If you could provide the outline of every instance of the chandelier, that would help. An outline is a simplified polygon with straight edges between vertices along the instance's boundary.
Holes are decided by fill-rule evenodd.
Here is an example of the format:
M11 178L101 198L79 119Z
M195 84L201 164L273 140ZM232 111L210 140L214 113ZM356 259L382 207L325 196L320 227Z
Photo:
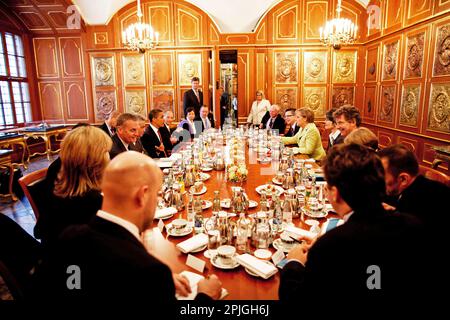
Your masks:
M341 0L338 0L336 11L337 13L337 17L331 20L326 22L325 26L320 28L320 39L323 44L327 46L331 46L338 51L342 45L346 45L351 44L356 40L357 36L357 27L350 19L340 18L340 14L342 10L341 5Z
M122 32L122 42L125 48L129 50L138 51L143 54L147 50L155 48L158 44L159 33L154 31L151 25L142 22L142 17L143 15L141 11L140 0L137 0L137 12L138 22L130 25Z

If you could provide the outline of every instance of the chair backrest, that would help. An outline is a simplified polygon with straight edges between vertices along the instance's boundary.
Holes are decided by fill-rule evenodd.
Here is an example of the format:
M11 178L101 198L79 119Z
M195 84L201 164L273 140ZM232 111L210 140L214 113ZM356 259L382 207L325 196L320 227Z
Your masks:
M6 287L14 300L23 300L23 291L21 287L14 276L10 271L6 265L0 260L0 276L6 286ZM2 297L0 297L0 300L2 300Z
M450 177L444 173L441 172L431 168L420 166L420 172L428 179L440 182L450 187Z
M39 217L39 207L38 192L43 192L42 187L44 183L48 168L43 168L28 174L19 179L19 183L31 205L37 220Z

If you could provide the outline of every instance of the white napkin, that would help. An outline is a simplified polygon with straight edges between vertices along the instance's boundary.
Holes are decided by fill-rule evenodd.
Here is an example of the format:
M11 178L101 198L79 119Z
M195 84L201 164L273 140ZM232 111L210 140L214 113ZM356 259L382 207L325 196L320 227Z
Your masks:
M194 236L189 239L177 244L176 247L181 251L184 253L188 253L199 248L206 245L208 242L208 237L205 233L201 233Z
M261 277L265 279L268 279L278 271L276 267L274 265L266 263L263 261L249 254L245 253L246 254L238 255L236 258L239 263L246 268L257 274Z
M188 271L183 271L179 274L185 276L188 280L190 284L191 289L191 293L187 296L185 297L179 296L177 293L176 298L179 300L194 300L197 294L197 290L198 282L203 279L204 279L204 276ZM222 288L220 299L223 299L227 294L228 296L228 291L224 288Z
M182 158L183 157L182 154L178 153L172 153L170 157L168 159L172 160L170 161L175 161Z
M155 213L154 219L161 219L172 215L176 213L177 213L177 209L173 207L167 207L169 208L157 209Z
M285 231L293 233L298 236L301 237L307 237L311 239L313 239L317 237L317 234L300 228L295 227L291 225L287 225L285 228Z

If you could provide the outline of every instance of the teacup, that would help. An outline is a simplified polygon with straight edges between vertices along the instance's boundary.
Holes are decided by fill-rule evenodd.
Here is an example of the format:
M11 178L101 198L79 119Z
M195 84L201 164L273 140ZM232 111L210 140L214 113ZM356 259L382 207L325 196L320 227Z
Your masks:
M195 192L201 192L203 188L204 184L203 182L199 181L198 181L194 183L194 188Z
M184 230L187 226L188 221L184 219L176 219L172 221L172 226L173 228L176 233L180 233L184 231Z
M227 245L223 245L218 248L217 249L217 254L223 264L232 264L232 259L235 254L236 250L237 249L233 246Z
M283 246L288 247L292 246L294 244L294 240L290 237L288 233L284 232L280 234L280 239L283 245Z

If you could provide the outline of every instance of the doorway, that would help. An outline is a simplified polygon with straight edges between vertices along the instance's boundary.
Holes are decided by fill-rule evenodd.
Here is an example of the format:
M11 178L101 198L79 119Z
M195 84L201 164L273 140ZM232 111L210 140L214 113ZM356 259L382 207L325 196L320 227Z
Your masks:
M237 101L238 91L238 75L237 54L237 50L220 50L219 55L220 64L219 83L220 87L223 88L223 92L220 98L220 108L221 126L236 127L237 123L238 108L239 108Z

